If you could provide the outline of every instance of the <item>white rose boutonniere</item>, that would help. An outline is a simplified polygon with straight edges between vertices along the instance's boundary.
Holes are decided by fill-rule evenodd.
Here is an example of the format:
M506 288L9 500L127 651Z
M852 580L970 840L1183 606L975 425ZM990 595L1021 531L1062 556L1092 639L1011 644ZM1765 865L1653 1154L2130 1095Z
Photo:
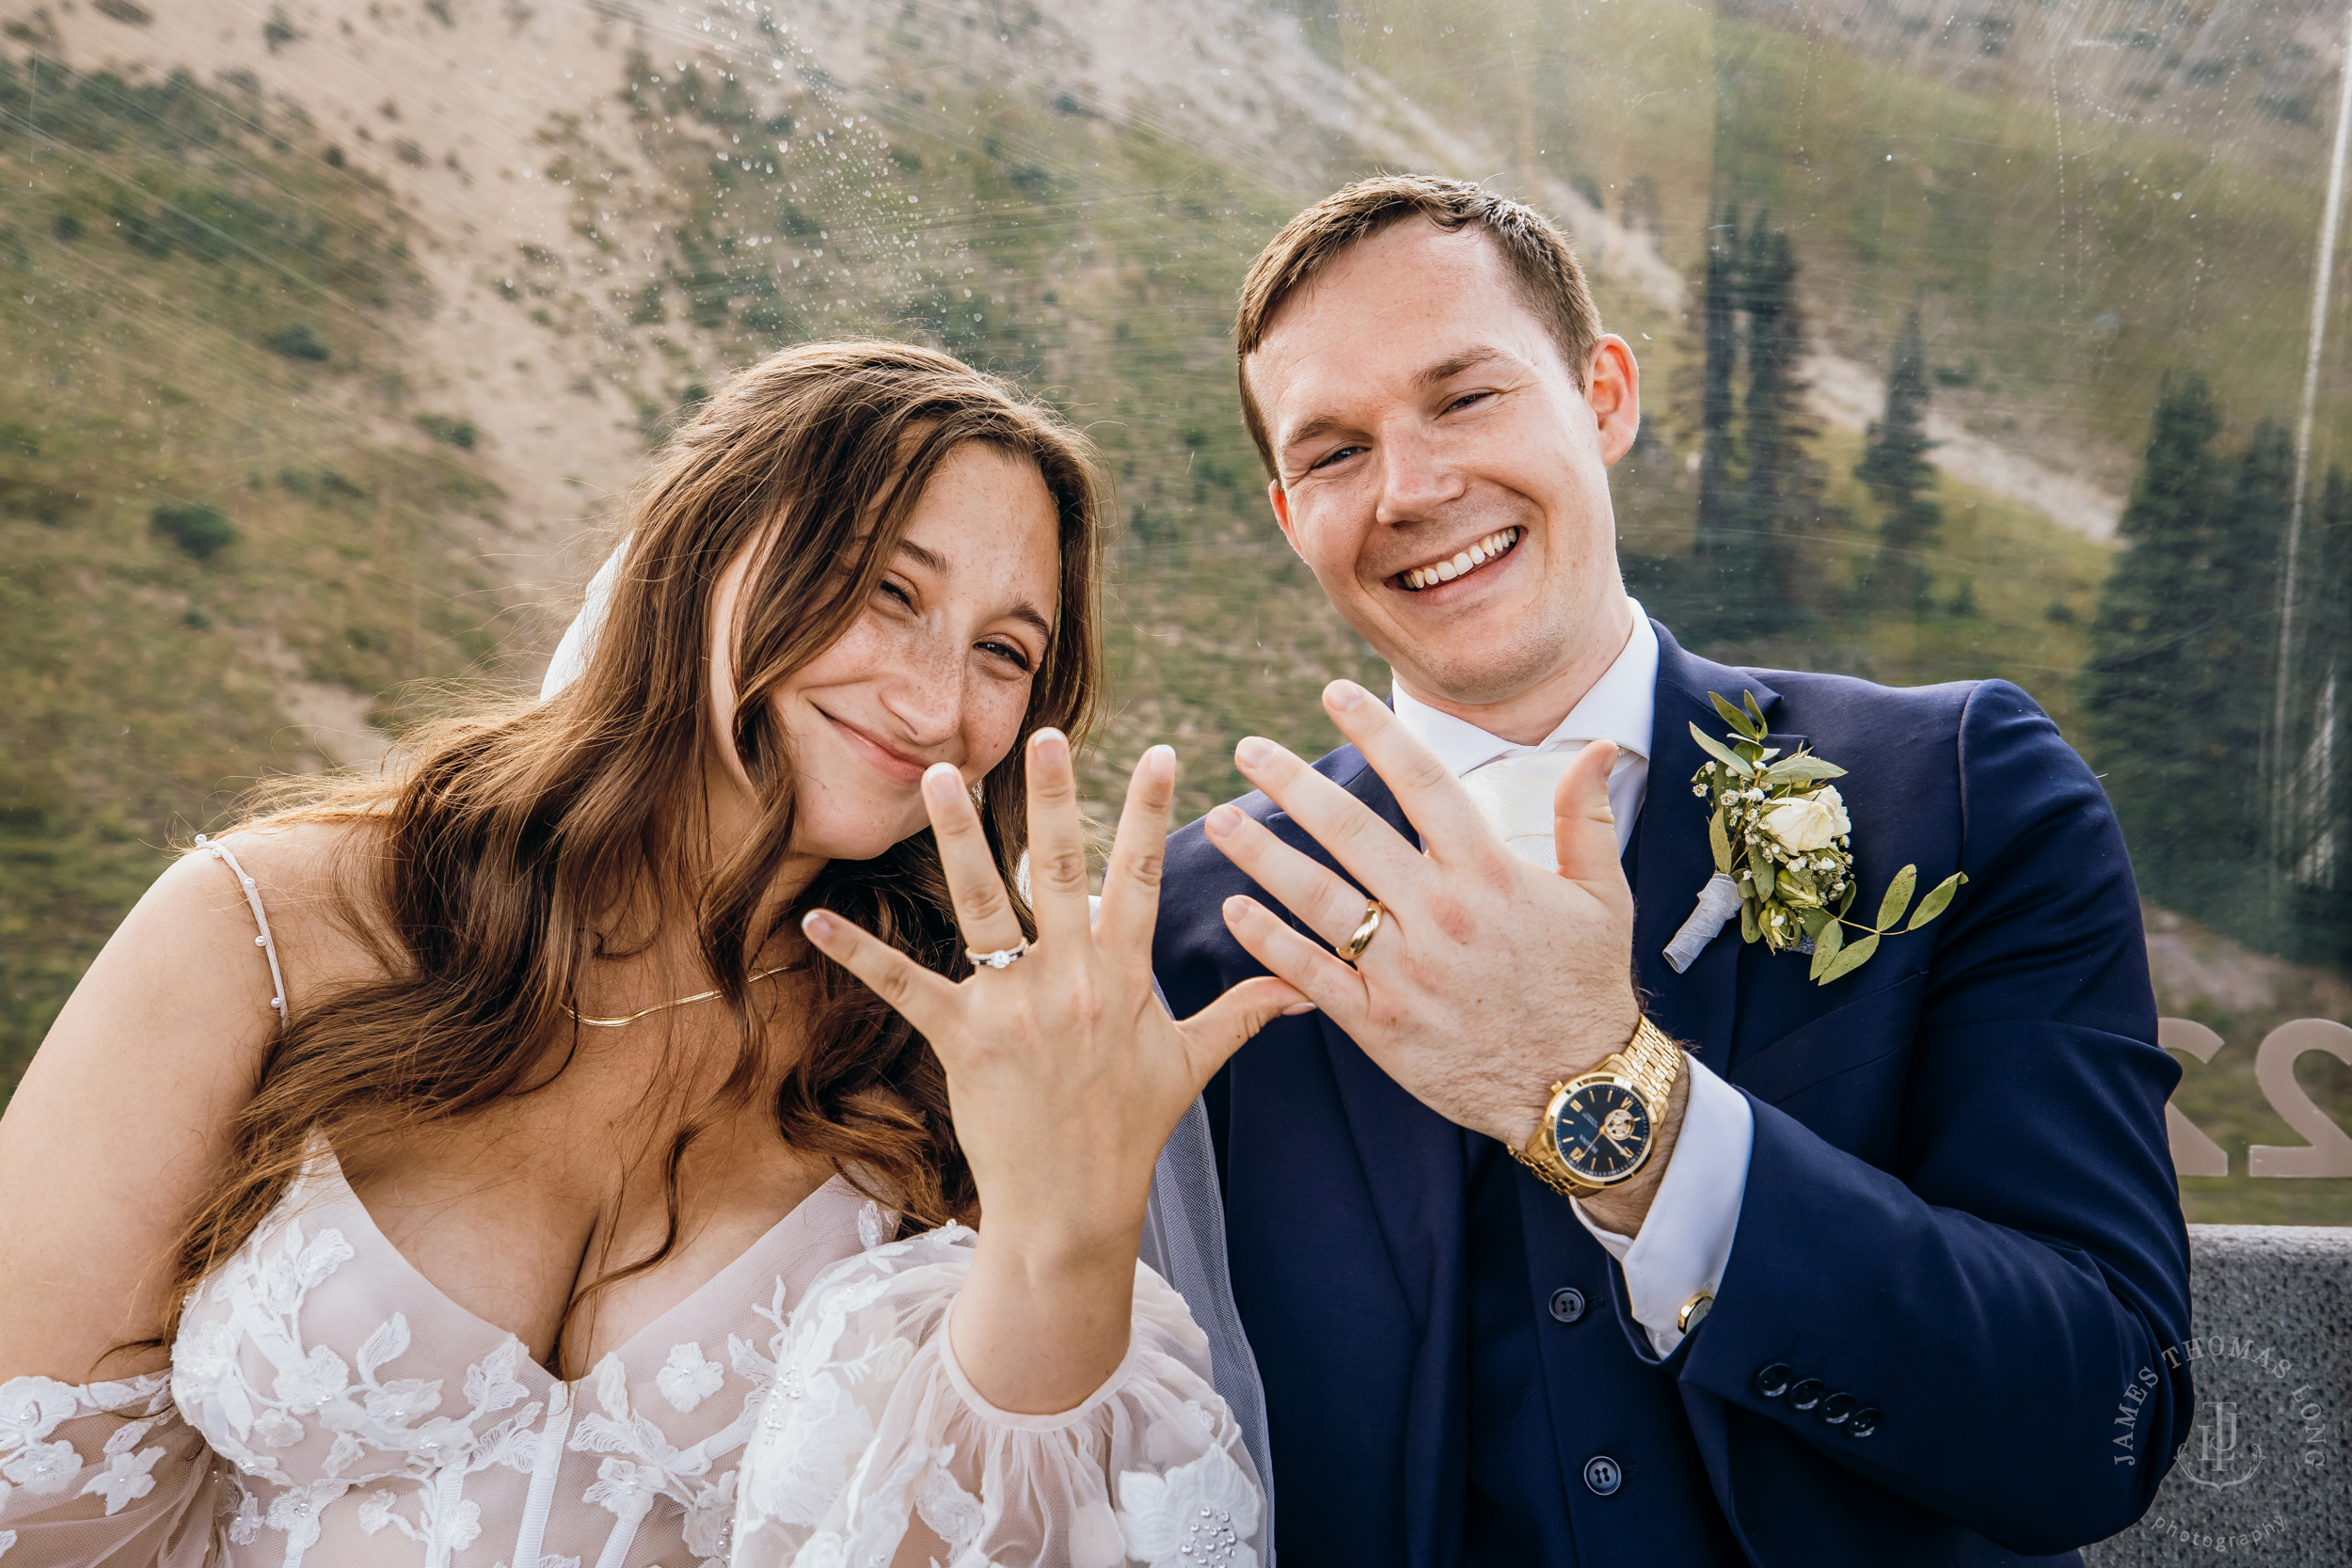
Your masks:
M1794 795L1776 800L1759 813L1762 827L1786 850L1803 852L1825 850L1851 832L1840 794L1834 785L1826 785L1810 795Z
M1698 909L1667 950L1668 959L1679 973L1737 909L1743 941L1812 954L1811 979L1823 986L1856 970L1875 953L1882 937L1917 930L1942 914L1967 877L1955 871L1910 910L1917 880L1915 866L1907 864L1892 879L1873 926L1845 918L1860 890L1853 872L1851 824L1841 794L1829 782L1847 770L1802 750L1785 759L1768 741L1768 731L1753 694L1742 692L1742 707L1713 692L1709 698L1733 731L1720 743L1692 724L1691 733L1710 758L1693 776L1693 794L1711 804L1708 831L1717 873L1700 895Z

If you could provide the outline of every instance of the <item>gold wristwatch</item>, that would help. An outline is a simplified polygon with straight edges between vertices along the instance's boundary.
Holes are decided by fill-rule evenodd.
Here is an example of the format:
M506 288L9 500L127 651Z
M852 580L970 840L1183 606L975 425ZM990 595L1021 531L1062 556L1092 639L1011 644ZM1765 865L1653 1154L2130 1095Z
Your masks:
M1615 1187L1641 1172L1654 1150L1683 1057L1682 1049L1644 1017L1629 1044L1581 1076L1552 1085L1550 1098L1526 1148L1512 1152L1555 1190L1570 1197L1588 1197Z

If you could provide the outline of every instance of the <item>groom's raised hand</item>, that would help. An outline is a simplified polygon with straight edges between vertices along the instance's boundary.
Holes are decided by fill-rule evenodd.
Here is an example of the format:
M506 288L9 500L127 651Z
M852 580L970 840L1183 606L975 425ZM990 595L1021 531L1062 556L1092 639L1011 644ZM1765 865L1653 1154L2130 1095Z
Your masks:
M1210 841L1327 945L1312 942L1252 897L1228 898L1223 917L1243 947L1331 1018L1398 1084L1444 1117L1519 1148L1528 1143L1553 1082L1576 1076L1629 1042L1640 1020L1630 961L1633 899L1622 871L1606 784L1616 749L1603 741L1586 746L1561 779L1554 797L1557 874L1545 871L1507 850L1452 772L1379 702L1352 681L1327 687L1326 710L1388 784L1426 845L1418 849L1359 801L1279 745L1253 736L1236 748L1239 769L1333 855L1359 888L1290 846L1236 808L1220 805L1206 819ZM1686 1073L1677 1078L1657 1152L1639 1178L1583 1205L1597 1222L1626 1232L1636 1230L1670 1157L1687 1092ZM1352 966L1336 954L1365 919L1367 894L1386 907L1379 928Z

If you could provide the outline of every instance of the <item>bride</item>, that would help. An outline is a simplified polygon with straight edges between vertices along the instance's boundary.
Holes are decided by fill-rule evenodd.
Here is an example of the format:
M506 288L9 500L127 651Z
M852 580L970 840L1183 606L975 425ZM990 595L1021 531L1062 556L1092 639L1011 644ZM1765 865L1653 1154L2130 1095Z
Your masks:
M687 1564L1251 1563L1264 1546L1257 1477L1183 1298L1136 1260L1155 1154L1217 1065L1298 993L1263 977L1179 1024L1153 1000L1148 958L1174 759L1156 747L1136 767L1093 926L1071 752L1100 700L1098 493L1083 437L945 355L864 341L781 352L726 386L661 454L632 510L630 544L585 672L552 702L450 721L412 736L385 778L340 778L190 852L134 909L67 1005L0 1122L0 1564L686 1568Z

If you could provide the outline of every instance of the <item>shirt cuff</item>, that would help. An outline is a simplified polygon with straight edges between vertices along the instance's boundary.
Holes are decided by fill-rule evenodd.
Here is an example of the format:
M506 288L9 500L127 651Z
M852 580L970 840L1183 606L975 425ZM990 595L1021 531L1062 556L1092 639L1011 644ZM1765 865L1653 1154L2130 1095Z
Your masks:
M1595 1225L1580 1201L1571 1203L1580 1221L1622 1267L1632 1311L1661 1357L1671 1354L1685 1336L1676 1326L1682 1307L1697 1293L1717 1291L1733 1247L1753 1148L1755 1118L1745 1097L1685 1052L1690 1087L1681 1129L1670 1162L1642 1227L1630 1238Z

